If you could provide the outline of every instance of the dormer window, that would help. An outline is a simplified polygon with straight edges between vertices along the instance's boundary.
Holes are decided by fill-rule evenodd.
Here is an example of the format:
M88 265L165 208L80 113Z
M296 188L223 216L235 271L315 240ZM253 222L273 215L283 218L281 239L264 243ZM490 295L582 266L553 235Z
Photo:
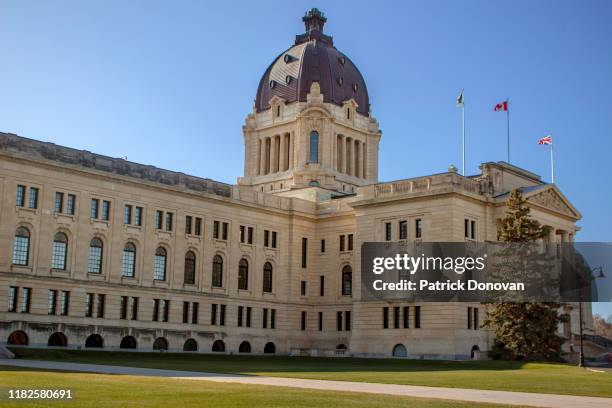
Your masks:
M275 88L276 82L273 80L272 79L269 83L269 87L272 89Z
M282 106L278 105L276 107L276 116L279 117L280 117L281 111L281 107Z
M346 62L346 58L344 56L340 56L338 59L339 63L344 66Z
M286 84L289 85L292 81L292 77L289 75L287 75L285 79Z
M284 62L286 63L290 63L292 61L292 57L288 54L285 54L284 58Z
M338 77L337 80L338 85L341 86L343 85L343 79L342 77Z
M346 117L349 121L351 118L351 111L350 106L349 108L347 108L346 113Z
M357 83L353 83L352 88L354 92L357 92L358 88L358 87Z

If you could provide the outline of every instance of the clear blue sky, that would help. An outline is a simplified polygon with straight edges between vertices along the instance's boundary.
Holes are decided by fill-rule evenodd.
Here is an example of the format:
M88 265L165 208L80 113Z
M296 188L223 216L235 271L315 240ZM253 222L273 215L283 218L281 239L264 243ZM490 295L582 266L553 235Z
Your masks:
M612 132L612 1L378 1L176 1L0 1L0 130L95 152L232 183L243 171L243 142L241 127L252 107L258 80L273 58L293 43L294 35L303 32L301 17L308 8L318 6L328 17L325 33L333 35L335 45L354 60L367 81L373 111L383 130L380 157L380 180L390 180L445 171L450 163L460 166L460 111L454 106L457 93L465 87L468 173L476 173L480 162L505 160L505 114L491 111L495 103L510 97L513 163L550 178L548 149L537 145L537 138L551 133L555 140L557 184L583 214L579 241L612 241L612 183L610 179Z

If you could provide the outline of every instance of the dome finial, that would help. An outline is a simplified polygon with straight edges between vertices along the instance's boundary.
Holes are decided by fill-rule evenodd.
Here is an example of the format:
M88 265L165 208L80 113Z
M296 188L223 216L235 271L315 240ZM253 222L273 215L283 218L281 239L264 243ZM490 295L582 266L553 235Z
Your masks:
M304 16L302 19L305 24L306 33L311 33L309 32L316 31L323 32L323 27L327 19L321 11L316 8L311 8Z

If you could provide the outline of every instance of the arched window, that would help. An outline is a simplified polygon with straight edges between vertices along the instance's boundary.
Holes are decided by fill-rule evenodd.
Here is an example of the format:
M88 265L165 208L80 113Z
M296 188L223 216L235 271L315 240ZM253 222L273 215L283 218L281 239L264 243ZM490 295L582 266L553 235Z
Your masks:
M122 266L122 276L127 277L134 277L135 275L136 248L134 244L130 242L125 244L123 251Z
M29 343L29 339L27 335L24 331L20 330L19 330L12 332L9 336L6 343L9 345L16 345L27 346Z
M310 135L310 148L309 163L318 163L319 139L319 135L317 131L312 131Z
M183 351L192 351L190 352L196 351L198 350L198 346L197 341L191 338L186 340L183 347Z
M243 341L239 346L239 353L250 353L251 351L251 346L249 342L247 341Z
M48 346L55 347L66 347L68 343L67 344L67 339L65 335L61 332L55 332L49 337L48 342Z
M223 258L219 255L215 255L213 259L212 282L212 287L223 287Z
M98 334L91 334L86 340L85 347L90 348L102 348L103 346L103 338Z
M126 336L121 340L120 347L122 349L136 349L137 347L137 343L135 338L131 336Z
M271 293L272 291L273 268L270 262L266 262L264 265L263 270L263 292L266 293Z
M348 265L346 265L342 270L342 295L345 296L351 296L352 294L352 268Z
M407 357L407 351L405 346L401 344L396 344L393 349L392 353L393 357Z
M14 241L13 252L13 264L18 265L27 266L29 262L29 255L30 233L28 229L24 227L20 227L16 229Z
M51 268L53 269L64 270L66 269L67 247L68 241L67 236L63 233L57 232L54 237L52 249Z
M247 290L248 288L248 261L244 258L239 261L238 289L241 290Z
M217 340L213 343L212 348L212 352L225 352L225 345L223 341L221 340Z
M98 238L93 238L90 243L89 255L88 262L88 272L91 273L99 274L102 272L103 242Z
M271 342L269 342L265 344L264 351L265 354L274 354L275 352L275 344Z
M160 281L166 281L166 263L167 253L165 249L161 247L158 247L155 252L154 265L154 279Z
M160 337L156 339L153 344L153 350L158 350L163 351L168 350L168 343L166 339L162 337Z
M184 273L184 284L195 284L196 259L196 254L192 251L188 251L185 256Z

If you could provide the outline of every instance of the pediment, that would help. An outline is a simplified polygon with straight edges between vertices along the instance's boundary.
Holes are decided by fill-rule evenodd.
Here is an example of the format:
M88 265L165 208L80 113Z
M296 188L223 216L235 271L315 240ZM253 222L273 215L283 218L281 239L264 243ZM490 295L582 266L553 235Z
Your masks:
M576 219L580 219L581 215L558 189L551 185L549 188L543 191L534 192L525 196L528 202L544 208Z

